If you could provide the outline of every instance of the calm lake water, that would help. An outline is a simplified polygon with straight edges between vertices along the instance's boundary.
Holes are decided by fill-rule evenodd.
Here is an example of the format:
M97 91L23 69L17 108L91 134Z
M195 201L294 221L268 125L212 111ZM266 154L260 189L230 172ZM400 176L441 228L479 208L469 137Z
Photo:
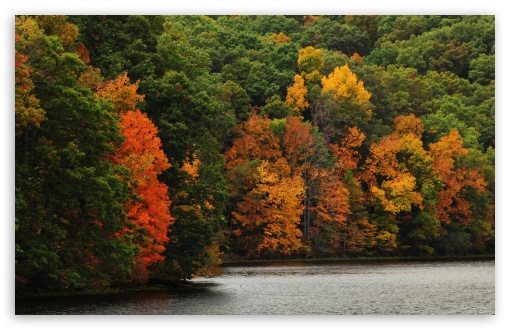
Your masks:
M22 300L16 301L16 314L170 314L174 315L195 314L201 315L292 314L302 315L319 314L374 314L378 315L401 314L495 314L495 261L479 261L362 263L338 263L318 264L302 263L270 264L262 266L236 266L224 268L224 275L214 278L198 278L193 280L197 287L190 289L174 289L162 291L139 291L111 295Z

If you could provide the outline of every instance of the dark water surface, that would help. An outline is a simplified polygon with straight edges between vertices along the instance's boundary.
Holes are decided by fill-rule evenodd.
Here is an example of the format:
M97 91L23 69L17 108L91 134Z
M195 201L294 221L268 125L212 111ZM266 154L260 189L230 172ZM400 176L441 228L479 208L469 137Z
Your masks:
M256 266L239 266L225 267L223 276L212 278L200 278L192 280L198 286L190 289L173 289L162 291L139 291L110 295L16 300L16 314L170 314L174 315L195 314L203 315L290 314L306 315L313 314L374 314L378 315L401 314L495 314L495 261L485 261L398 262L365 264L345 263L311 264L307 263L275 264Z

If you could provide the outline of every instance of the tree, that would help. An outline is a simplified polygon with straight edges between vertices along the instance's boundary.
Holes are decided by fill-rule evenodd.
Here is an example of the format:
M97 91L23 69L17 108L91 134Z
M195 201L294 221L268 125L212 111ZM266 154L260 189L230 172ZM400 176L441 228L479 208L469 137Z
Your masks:
M276 138L270 128L271 121L269 119L254 114L244 123L240 124L241 135L239 138L235 139L232 147L226 152L225 157L228 171L238 165L244 165L249 161L254 159L263 160L274 162L281 157L281 153L278 140Z
M299 176L290 177L290 170L284 159L279 159L273 164L263 160L257 170L258 178L256 186L238 203L236 211L232 212L234 224L238 226L233 235L240 236L241 241L249 256L273 255L288 255L298 250L301 246L301 239L302 234L299 229L300 217L302 213L302 207L301 202L304 190L303 181Z
M347 215L344 230L342 250L343 254L351 254L355 255L364 254L372 254L376 243L375 237L377 233L377 226L370 221L370 217L366 208L360 181L354 177L352 170L347 170L343 181L345 186L348 191L348 198L349 212Z
M392 248L397 248L397 232L400 236L401 248L404 249L408 246L426 253L433 253L433 249L430 247L431 241L438 233L439 225L436 219L436 195L440 188L440 179L433 166L433 160L423 148L421 138L424 128L422 122L413 115L395 117L394 132L370 146L370 155L365 164L365 173L362 174L362 178L366 183L375 208L374 217L384 240L388 239Z
M45 111L40 108L39 101L35 95L34 90L35 86L30 76L33 70L28 64L28 56L18 52L18 46L15 49L15 116L16 134L18 135L22 134L25 129L31 126L36 126L37 128L44 119ZM22 42L17 29L15 31L15 42L17 46ZM23 22L16 19L16 26L24 24L36 23L32 21Z
M347 25L355 26L359 28L362 33L369 38L371 46L374 44L377 39L377 35L378 25L379 16L373 15L347 15L345 20Z
M370 254L375 243L376 225L371 223L369 215L365 205L365 200L359 179L354 176L354 172L359 170L358 163L362 157L358 150L366 137L357 127L351 127L338 144L330 144L329 149L336 162L330 172L326 173L325 180L326 189L322 192L319 204L323 204L322 199L331 199L331 191L330 187L335 187L334 203L324 209L330 209L336 216L336 221L333 226L326 227L322 230L332 235L326 245L331 246L331 254L336 255L340 254L359 253Z
M155 263L164 259L165 244L169 241L168 234L175 219L170 214L170 208L171 202L168 195L168 186L157 178L170 167L168 160L162 149L162 144L158 134L158 129L148 117L136 107L145 98L137 93L138 83L131 84L125 72L113 80L100 85L97 92L97 96L112 100L115 110L120 113L121 118L120 127L125 140L114 158L114 163L126 166L131 172L130 179L133 183L133 190L140 200L130 202L126 205L128 217L134 228L124 228L122 235L138 233L139 238L135 241L141 248L141 253L137 258L138 264L134 279L145 281L149 274L148 267Z
M295 75L294 80L294 84L290 87L288 89L285 103L291 105L293 108L294 114L299 116L306 107L310 106L306 98L308 91L305 85L304 80L301 75Z
M206 250L211 246L213 237L226 226L225 213L226 201L225 160L222 154L227 137L236 120L236 112L243 109L233 109L233 104L246 106L245 91L236 85L226 83L229 87L234 85L235 103L229 95L224 82L220 74L210 74L203 61L194 69L192 61L181 68L173 60L171 54L175 49L170 32L164 39L160 39L159 51L163 57L167 68L171 68L159 77L154 77L140 82L140 89L145 95L144 109L158 127L163 149L172 167L161 175L160 179L169 187L169 194L172 198L171 213L175 220L166 245L164 266L160 269L162 275L174 278L191 278L204 265L207 255ZM182 168L189 158L192 162L195 155L200 159L199 176L188 182L188 176ZM186 61L196 56L208 55L187 41L182 39L184 34L176 38L196 52L189 57L181 56L179 60ZM202 212L198 213L186 206L204 205L212 200L214 209L201 208Z
M71 51L75 50L75 42L79 34L78 27L75 25L69 22L67 17L62 15L40 15L35 17L40 28L43 29L45 34L49 35L53 35L57 36L59 40L61 40L63 48L67 51Z
M495 54L490 55L482 54L477 58L472 60L469 65L470 70L469 71L468 76L471 81L486 85L495 80Z
M130 189L121 177L129 174L125 167L112 164L109 160L122 140L118 125L118 117L113 111L113 106L106 101L96 99L90 89L79 85L78 78L86 67L75 52L66 51L67 44L54 32L48 24L44 31L40 28L38 19L18 16L16 30L20 38L16 46L17 52L27 57L26 63L31 69L34 95L46 117L30 135L16 139L16 212L17 225L16 236L16 266L17 290L41 287L51 290L67 290L103 287L129 278L138 249L129 235L119 237L115 235L128 224L123 206L131 197Z
M357 149L361 146L366 137L357 127L352 127L348 129L348 133L342 139L339 144L334 144L330 145L330 149L337 160L337 170L339 175L344 176L348 170L352 171L357 169L359 160L360 160L361 156Z
M144 278L148 277L147 267L164 259L163 252L168 239L167 235L174 220L169 213L171 202L168 196L168 187L158 180L158 176L171 166L161 148L161 142L157 135L157 128L147 116L138 110L122 112L120 126L124 141L122 145L116 151L114 162L126 166L130 171L130 178L134 183L133 191L141 200L128 202L126 206L128 218L134 226L123 230L121 235L140 233L141 238L134 241L141 247L141 254L137 256L139 277Z
M277 45L283 43L287 43L291 42L291 38L287 36L282 32L278 33L279 34L274 33L268 38L264 38L261 40L271 42Z
M310 229L312 241L314 241L314 247L317 253L328 255L336 255L343 250L343 243L345 235L345 230L349 208L349 192L338 175L333 171L320 173L323 175L319 178L321 185L317 203L311 208L314 215L314 220Z
M320 72L324 65L324 59L321 49L316 49L312 46L308 46L299 50L298 62L297 62L299 70L301 71L301 75L306 81L311 83L318 82L320 77Z
M285 131L283 135L282 143L283 153L289 164L293 175L298 175L303 178L305 187L304 202L304 211L302 224L303 240L307 245L309 242L309 232L316 218L316 213L314 210L320 200L324 183L328 180L326 177L334 162L328 152L327 146L322 135L318 132L317 128L308 123L303 123L299 118L290 116L286 120Z
M371 130L372 105L369 100L371 95L364 87L362 81L357 79L356 75L351 72L347 64L341 67L336 67L333 72L328 75L322 77L322 90L311 106L311 112L313 123L321 129L327 141L331 144L338 143L349 129L349 127L357 127L364 131Z
M288 161L293 173L297 173L301 175L304 171L309 171L311 166L310 162L314 155L316 141L312 131L311 125L302 122L296 117L291 116L286 119L285 131L282 142L285 156Z
M138 15L75 15L68 17L79 29L80 33L78 40L89 50L90 64L95 67L100 69L105 78L111 80L127 70L129 78L134 81L162 74L164 67L157 53L157 38L163 33L165 20L163 16L153 15L146 16ZM141 92L145 94L146 90Z
M363 55L367 53L369 49L369 39L357 26L346 24L346 16L339 16L333 17L321 16L306 28L303 34L307 44L311 44L318 48L331 49L329 50L341 51L350 55L357 51Z
M371 94L364 88L362 81L358 81L355 74L351 71L347 65L335 68L333 72L326 77L324 76L321 81L322 83L322 92L324 93L330 90L334 91L334 95L336 99L343 98L353 100L354 103L360 105L366 104L370 98Z
M215 268L220 245L224 242L219 240L223 234L224 225L222 221L224 216L225 195L224 178L216 172L224 170L218 167L217 162L212 162L208 159L209 155L199 150L192 154L188 154L183 165L177 174L180 178L172 188L172 214L175 218L165 253L165 264L160 276L172 278L191 278L197 274L207 272L207 268ZM214 148L210 148L209 152L214 154Z
M271 119L281 119L286 117L294 112L290 106L286 103L282 102L279 95L274 95L267 100L266 99L266 104L260 108L260 114L267 117Z
M438 142L429 145L431 155L434 159L434 167L440 174L445 186L438 194L438 217L442 222L449 223L453 221L457 222L462 225L469 225L473 220L470 203L464 197L467 188L471 188L475 190L479 193L485 192L486 187L486 183L478 168L472 169L464 167L458 167L458 159L468 154L468 149L462 147L463 143L462 139L457 131L451 131L449 135L441 138Z
M119 113L124 113L128 111L135 111L138 107L139 103L144 100L144 96L137 93L139 85L139 81L133 84L131 84L126 72L120 74L113 80L105 82L98 87L97 95L101 98L110 99L114 106L115 110Z
M304 183L299 173L293 173L287 161L283 156L278 139L272 132L270 120L253 114L246 123L241 125L240 136L234 140L232 148L226 152L226 156L228 173L235 206L232 212L233 233L240 243L243 250L251 256L289 254L298 250L301 246L300 238L302 234L299 227L302 210L301 202L303 197Z

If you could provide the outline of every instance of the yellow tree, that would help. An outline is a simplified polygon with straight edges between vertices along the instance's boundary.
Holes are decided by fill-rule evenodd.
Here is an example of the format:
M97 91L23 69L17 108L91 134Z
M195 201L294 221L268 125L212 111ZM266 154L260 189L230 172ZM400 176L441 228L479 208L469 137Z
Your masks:
M433 254L434 250L431 245L433 239L439 234L440 225L436 217L438 192L441 186L441 179L428 152L424 150L421 136L424 131L423 124L420 119L411 114L407 116L399 116L394 119L394 132L375 143L370 148L371 154L365 165L365 172L361 175L369 188L369 197L374 203L376 210L375 214L378 219L379 230L386 239L392 237L392 246L396 248L395 234L400 231L400 242L414 253L427 254Z
M262 40L266 42L271 42L277 45L283 43L287 43L291 42L291 38L286 35L282 32L278 33L280 34L273 33L269 38L263 38Z
M301 217L303 210L302 202L304 191L304 181L299 175L291 176L290 168L284 158L280 158L274 164L264 160L257 168L257 182L254 188L246 194L238 204L236 209L233 213L233 223L238 227L233 232L239 239L248 255L257 257L261 255L277 255L281 254L288 255L298 250L301 246L301 239L302 233L299 228Z
M322 89L320 95L316 100L312 110L312 115L314 122L321 130L329 143L338 143L342 139L345 132L351 127L358 127L365 131L369 130L369 123L371 118L373 106L370 101L371 94L365 89L362 81L357 79L356 75L352 72L347 65L341 67L337 67L327 76L322 76Z
M424 208L423 187L429 186L434 187L435 183L431 160L422 146L421 137L423 130L423 125L419 119L411 116L400 116L395 119L394 132L370 146L370 156L365 163L365 171L361 176L363 181L368 185L368 197L371 198L376 208L376 214L378 225L378 234L376 238L385 251L397 248L396 235L399 229L398 222L406 219L411 220L413 211L417 213ZM435 199L433 188L431 194L428 199ZM431 212L433 217L434 209L426 210ZM430 231L435 226L431 224Z
M355 104L362 105L366 104L370 100L371 95L364 87L363 81L357 79L356 75L350 70L347 64L341 67L336 67L333 72L328 75L323 77L321 81L322 83L322 93L332 90L335 98L339 99L343 98L344 99L352 100Z
M306 98L308 91L307 87L305 85L305 81L301 75L295 75L294 80L294 84L287 89L287 94L285 103L290 105L293 110L293 115L300 116L303 110L307 108L309 104Z
M299 228L300 221L303 210L302 202L304 191L304 182L300 176L291 176L290 169L283 158L272 165L266 161L262 163L258 170L260 174L260 184L252 191L256 194L261 194L266 196L264 201L268 207L266 207L266 224L264 228L264 235L261 242L258 247L258 251L260 252L265 250L270 253L278 253L289 254L298 250L301 246L301 239L302 234Z
M308 46L299 50L298 61L298 67L301 72L301 74L307 82L315 83L320 81L320 72L324 66L324 57L321 49L316 49L312 46Z
M299 226L303 209L302 204L304 189L304 183L299 171L294 173L286 159L282 155L279 140L270 129L271 120L253 114L248 121L240 126L241 133L240 137L234 140L232 148L226 154L227 168L231 194L236 206L232 213L233 233L242 248L251 256L289 254L298 250L301 246L301 233Z

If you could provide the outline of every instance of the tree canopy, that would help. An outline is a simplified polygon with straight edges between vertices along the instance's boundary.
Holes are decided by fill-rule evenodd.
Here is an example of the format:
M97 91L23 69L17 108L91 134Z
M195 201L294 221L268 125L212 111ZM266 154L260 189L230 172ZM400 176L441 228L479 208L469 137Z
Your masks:
M43 15L15 17L15 224L16 292L97 290L119 285L145 283L152 278L171 280L216 274L221 260L330 257L456 255L494 253L495 231L495 16L483 15L329 15L325 16L241 15L233 16L169 15Z

